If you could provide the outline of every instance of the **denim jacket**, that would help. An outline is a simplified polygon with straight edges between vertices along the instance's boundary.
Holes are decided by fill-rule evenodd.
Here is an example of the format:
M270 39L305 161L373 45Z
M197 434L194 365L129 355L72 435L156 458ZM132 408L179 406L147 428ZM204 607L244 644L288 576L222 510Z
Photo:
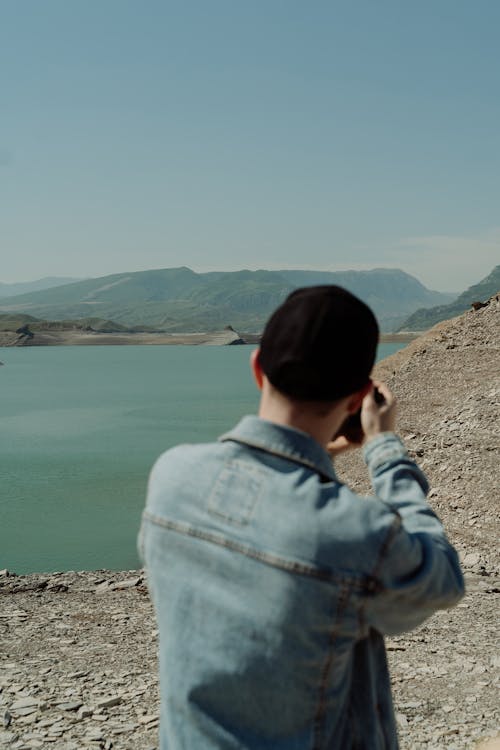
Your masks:
M437 609L453 606L463 594L463 580L456 553L445 536L442 525L425 500L427 481L395 435L387 432L371 440L363 450L376 496L368 498L357 495L337 479L328 453L308 434L249 415L215 444L178 446L162 455L152 470L140 537L140 548L147 570L160 633L159 655L162 702L160 728L161 750L347 750L357 748L379 750L398 747L383 635L401 633L418 625Z

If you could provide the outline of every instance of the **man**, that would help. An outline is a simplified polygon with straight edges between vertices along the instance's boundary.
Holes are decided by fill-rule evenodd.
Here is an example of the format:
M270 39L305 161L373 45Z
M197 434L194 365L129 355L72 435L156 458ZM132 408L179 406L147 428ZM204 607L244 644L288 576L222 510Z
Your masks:
M248 416L215 444L178 446L160 457L151 475L140 541L160 630L161 750L347 750L351 748L398 748L383 635L400 633L418 625L436 609L452 606L463 595L463 580L456 554L426 499L427 481L395 434L395 400L386 385L376 384L386 401L377 405L370 379L378 338L378 327L370 309L350 293L332 285L295 290L269 319L258 351L252 355L252 369L261 394L259 416ZM362 406L361 421L365 437L364 453L376 495L372 499L358 496L337 480L330 458L348 443L341 435L346 419Z

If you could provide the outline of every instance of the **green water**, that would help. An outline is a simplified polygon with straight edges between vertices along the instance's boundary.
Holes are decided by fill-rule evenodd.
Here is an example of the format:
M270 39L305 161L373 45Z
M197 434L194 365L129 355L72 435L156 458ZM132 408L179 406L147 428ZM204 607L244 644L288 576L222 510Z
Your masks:
M110 347L43 347L0 349L0 416L0 567L19 573L40 571L98 569L131 569L139 566L135 542L150 466L161 452L179 442L211 441L233 425L243 413L256 412L258 397L248 367L250 347L167 346L118 346ZM400 348L400 344L381 344L379 353L380 359Z

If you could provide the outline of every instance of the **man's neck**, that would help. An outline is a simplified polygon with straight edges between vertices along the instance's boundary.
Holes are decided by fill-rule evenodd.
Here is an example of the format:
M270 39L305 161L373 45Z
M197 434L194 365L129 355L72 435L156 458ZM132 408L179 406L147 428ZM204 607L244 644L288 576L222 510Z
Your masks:
M290 400L278 392L263 389L259 410L259 416L264 419L285 426L298 429L308 434L324 447L331 441L340 428L347 415L344 400L340 401L323 415L310 408L300 402Z

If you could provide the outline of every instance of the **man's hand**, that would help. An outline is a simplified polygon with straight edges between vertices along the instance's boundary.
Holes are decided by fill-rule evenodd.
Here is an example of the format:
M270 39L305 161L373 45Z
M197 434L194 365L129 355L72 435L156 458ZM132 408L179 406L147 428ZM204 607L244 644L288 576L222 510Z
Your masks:
M332 459L337 456L351 449L355 448L359 448L359 444L348 441L346 437L342 435L340 435L331 441L327 444L326 449L328 453Z
M373 384L385 399L383 403L377 404L374 397L373 389L367 394L363 400L361 412L361 423L366 442L378 434L385 432L394 432L396 424L396 413L397 409L396 400L393 394L385 384L374 380Z

